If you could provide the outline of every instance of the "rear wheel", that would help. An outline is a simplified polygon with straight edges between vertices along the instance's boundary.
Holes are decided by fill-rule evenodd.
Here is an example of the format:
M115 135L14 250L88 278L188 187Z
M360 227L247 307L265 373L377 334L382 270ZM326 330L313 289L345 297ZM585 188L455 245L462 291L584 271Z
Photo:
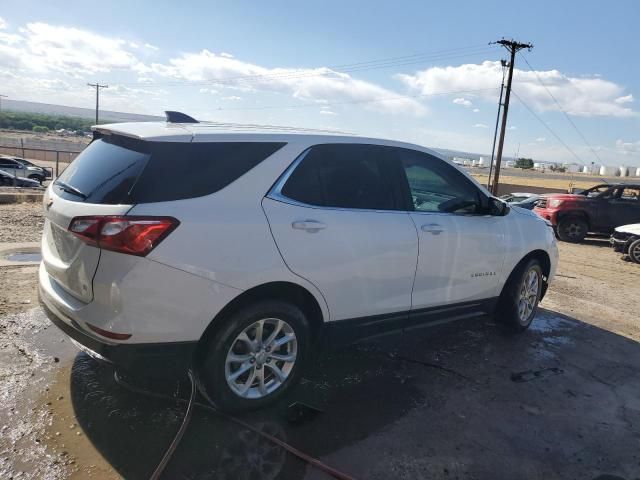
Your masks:
M310 346L308 322L303 312L293 304L277 301L264 301L249 306L233 314L221 323L218 330L207 343L199 377L201 387L212 401L220 408L226 411L239 411L265 407L286 394L299 380Z
M588 231L588 225L585 219L578 217L565 217L558 223L557 232L558 237L563 241L576 243L581 242L585 238Z
M640 264L640 239L637 239L631 243L628 249L628 254L631 260L636 263Z
M537 259L531 259L516 268L507 281L500 297L496 313L498 321L514 331L519 332L527 330L536 314L542 290L543 276L541 265Z

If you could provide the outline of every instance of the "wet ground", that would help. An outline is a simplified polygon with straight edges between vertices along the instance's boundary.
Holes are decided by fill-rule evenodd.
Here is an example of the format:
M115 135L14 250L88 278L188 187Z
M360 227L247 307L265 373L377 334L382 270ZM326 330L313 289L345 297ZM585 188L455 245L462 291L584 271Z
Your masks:
M315 368L288 399L272 409L241 416L243 421L356 478L581 478L593 478L606 474L634 480L640 473L640 347L635 341L553 312L541 310L532 329L522 335L510 336L488 319L458 323L323 354ZM183 419L189 390L187 381L165 384L124 377L125 382L155 392L160 398L133 392L115 381L113 369L73 350L53 328L44 329L45 321L38 310L10 316L10 325L29 325L28 351L36 351L34 357L24 356L22 369L36 373L2 393L7 410L2 413L3 433L0 477L19 478L18 471L26 471L25 478L149 478ZM260 479L331 478L271 442L207 409L197 407L183 439L162 478L172 479ZM302 408L299 418L287 407L296 401L322 411L318 413ZM44 379L54 371L53 383Z
M604 241L596 239L581 245L560 244L561 264L556 278L531 329L520 335L508 335L488 317L390 337L321 355L295 392L275 408L240 416L242 421L357 479L549 479L640 479L640 268L615 255ZM146 479L155 468L182 422L189 393L189 381L160 383L124 376L116 383L113 369L81 353L46 319L36 304L36 265L0 265L0 478ZM199 405L162 479L322 479L331 477L263 437ZM26 209L11 211L20 241L33 241L37 235L28 232L21 219L30 212ZM130 385L155 393L151 396L130 390Z

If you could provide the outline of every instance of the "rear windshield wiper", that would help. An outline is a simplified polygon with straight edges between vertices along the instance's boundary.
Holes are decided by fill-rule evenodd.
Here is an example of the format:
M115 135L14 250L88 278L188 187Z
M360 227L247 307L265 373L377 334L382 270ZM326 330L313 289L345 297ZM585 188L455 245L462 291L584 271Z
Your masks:
M53 183L58 186L64 191L71 194L75 195L83 199L83 200L87 198L87 195L82 192L76 188L62 181L58 180L57 180Z

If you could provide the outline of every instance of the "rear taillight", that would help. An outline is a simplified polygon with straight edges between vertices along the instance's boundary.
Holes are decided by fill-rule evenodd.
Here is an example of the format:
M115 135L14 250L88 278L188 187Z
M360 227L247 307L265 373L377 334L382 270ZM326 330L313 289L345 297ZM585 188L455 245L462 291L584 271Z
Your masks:
M69 231L77 236L87 244L104 249L132 255L145 256L179 225L179 221L173 217L131 216L86 216L73 218L69 227Z

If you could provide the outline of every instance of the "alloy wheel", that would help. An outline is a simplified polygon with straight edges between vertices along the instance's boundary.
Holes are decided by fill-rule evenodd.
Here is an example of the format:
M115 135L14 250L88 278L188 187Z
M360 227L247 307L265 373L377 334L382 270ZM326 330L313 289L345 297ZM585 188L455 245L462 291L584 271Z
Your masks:
M518 314L520 322L524 324L528 322L531 315L535 308L537 303L540 278L537 269L532 268L527 271L524 277L521 287L520 294L518 301Z
M273 318L267 318L258 321L245 328L234 340L227 354L225 362L225 377L228 385L235 394L243 398L255 399L262 398L274 392L285 382L294 367L297 355L298 342L293 328L284 320Z

